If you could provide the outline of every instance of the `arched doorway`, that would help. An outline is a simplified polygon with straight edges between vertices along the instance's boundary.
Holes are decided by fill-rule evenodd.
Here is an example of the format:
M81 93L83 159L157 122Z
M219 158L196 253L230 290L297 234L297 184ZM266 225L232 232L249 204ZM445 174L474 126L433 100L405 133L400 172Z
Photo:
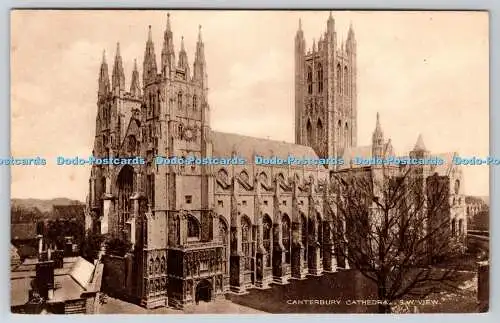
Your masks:
M210 302L212 298L212 285L208 280L204 279L199 282L196 288L196 291L195 300L197 304L201 301L208 302Z

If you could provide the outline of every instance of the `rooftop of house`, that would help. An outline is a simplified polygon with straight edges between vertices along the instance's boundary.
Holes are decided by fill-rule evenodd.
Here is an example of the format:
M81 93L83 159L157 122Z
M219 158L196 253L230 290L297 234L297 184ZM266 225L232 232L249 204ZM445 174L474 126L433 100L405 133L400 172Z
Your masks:
M82 293L98 291L100 288L100 281L102 274L102 264L95 265L80 257L69 257L64 259L63 268L54 268L54 285L55 283L54 297L48 302L63 302L67 300L73 300L82 298ZM29 300L29 292L33 280L36 279L36 265L39 259L26 259L24 263L11 272L11 307L25 305Z

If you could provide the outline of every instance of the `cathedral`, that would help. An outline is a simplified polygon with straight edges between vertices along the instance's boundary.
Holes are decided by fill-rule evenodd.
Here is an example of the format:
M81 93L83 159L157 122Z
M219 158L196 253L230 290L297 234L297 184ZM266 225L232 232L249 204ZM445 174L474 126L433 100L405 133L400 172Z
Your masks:
M353 27L349 28L346 41L339 44L334 19L330 13L325 32L307 49L300 21L295 40L295 144L214 131L210 127L210 106L207 100L208 79L201 28L197 40L193 66L189 62L182 37L178 53L174 48L174 38L169 14L164 34L159 65L150 26L145 48L141 79L136 62L127 91L119 43L116 50L110 81L106 57L102 60L98 83L96 128L93 155L102 158L124 158L143 157L146 163L134 165L93 165L90 176L86 226L93 231L129 241L133 247L131 253L133 261L130 294L147 308L170 306L177 308L202 300L209 301L228 292L245 293L252 288L271 288L271 284L286 284L293 279L300 279L349 267L348 262L335 252L337 246L331 233L335 210L328 202L331 173L353 168L348 164L341 169L334 165L258 165L253 162L255 156L301 157L322 158L376 152L383 137L378 120L373 147L357 147L356 39ZM250 162L242 165L156 165L155 156L242 157ZM415 150L426 152L421 137ZM456 196L463 196L461 187Z

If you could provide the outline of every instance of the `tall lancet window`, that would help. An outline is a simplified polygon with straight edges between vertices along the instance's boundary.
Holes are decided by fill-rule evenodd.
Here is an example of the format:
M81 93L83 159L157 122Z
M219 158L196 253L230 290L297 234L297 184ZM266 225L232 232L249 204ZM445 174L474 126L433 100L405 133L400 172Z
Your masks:
M242 248L244 259L244 269L248 271L252 269L252 257L253 253L252 242L252 228L251 223L247 217L243 216L241 219L241 234Z
M350 87L349 81L349 77L347 65L344 69L344 93L347 97L349 95L350 91L349 85Z
M317 69L317 73L318 89L318 93L322 93L323 91L323 69L321 64L318 64Z
M283 246L285 249L285 263L290 265L291 261L291 233L292 235L291 229L290 220L287 214L284 214L282 218L282 238Z
M344 135L345 147L349 147L350 146L350 142L349 129L347 122L345 124Z
M182 109L182 102L183 104L182 100L183 102L182 97L182 92L179 92L177 98L178 108L179 110Z
M272 243L271 239L272 227L272 222L269 216L267 214L264 216L263 223L263 241L264 249L265 249L267 253L265 257L264 263L265 267L271 267L271 258L272 248L271 250Z
M312 71L311 67L308 67L307 74L307 80L308 90L308 94L312 94L313 90L312 77Z
M195 94L193 97L193 110L196 110L197 108L198 103L197 101L197 97Z
M318 143L321 141L322 141L323 131L323 127L321 119L318 119L317 124L316 132L316 136Z
M340 94L342 93L342 70L340 64L338 64L337 67L336 71L337 89L337 93Z
M308 119L306 127L307 138L307 142L310 146L311 145L314 143L314 136L312 126L310 119Z

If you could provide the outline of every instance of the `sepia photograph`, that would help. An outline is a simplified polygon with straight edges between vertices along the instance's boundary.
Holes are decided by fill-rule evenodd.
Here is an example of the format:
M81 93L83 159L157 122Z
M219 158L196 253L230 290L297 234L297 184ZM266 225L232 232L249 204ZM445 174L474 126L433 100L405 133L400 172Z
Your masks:
M11 167L10 274L10 312L17 314L241 314L480 313L489 311L489 171L500 159L489 155L489 16L487 11L171 10L74 10L18 9L10 11L11 155L0 163Z

